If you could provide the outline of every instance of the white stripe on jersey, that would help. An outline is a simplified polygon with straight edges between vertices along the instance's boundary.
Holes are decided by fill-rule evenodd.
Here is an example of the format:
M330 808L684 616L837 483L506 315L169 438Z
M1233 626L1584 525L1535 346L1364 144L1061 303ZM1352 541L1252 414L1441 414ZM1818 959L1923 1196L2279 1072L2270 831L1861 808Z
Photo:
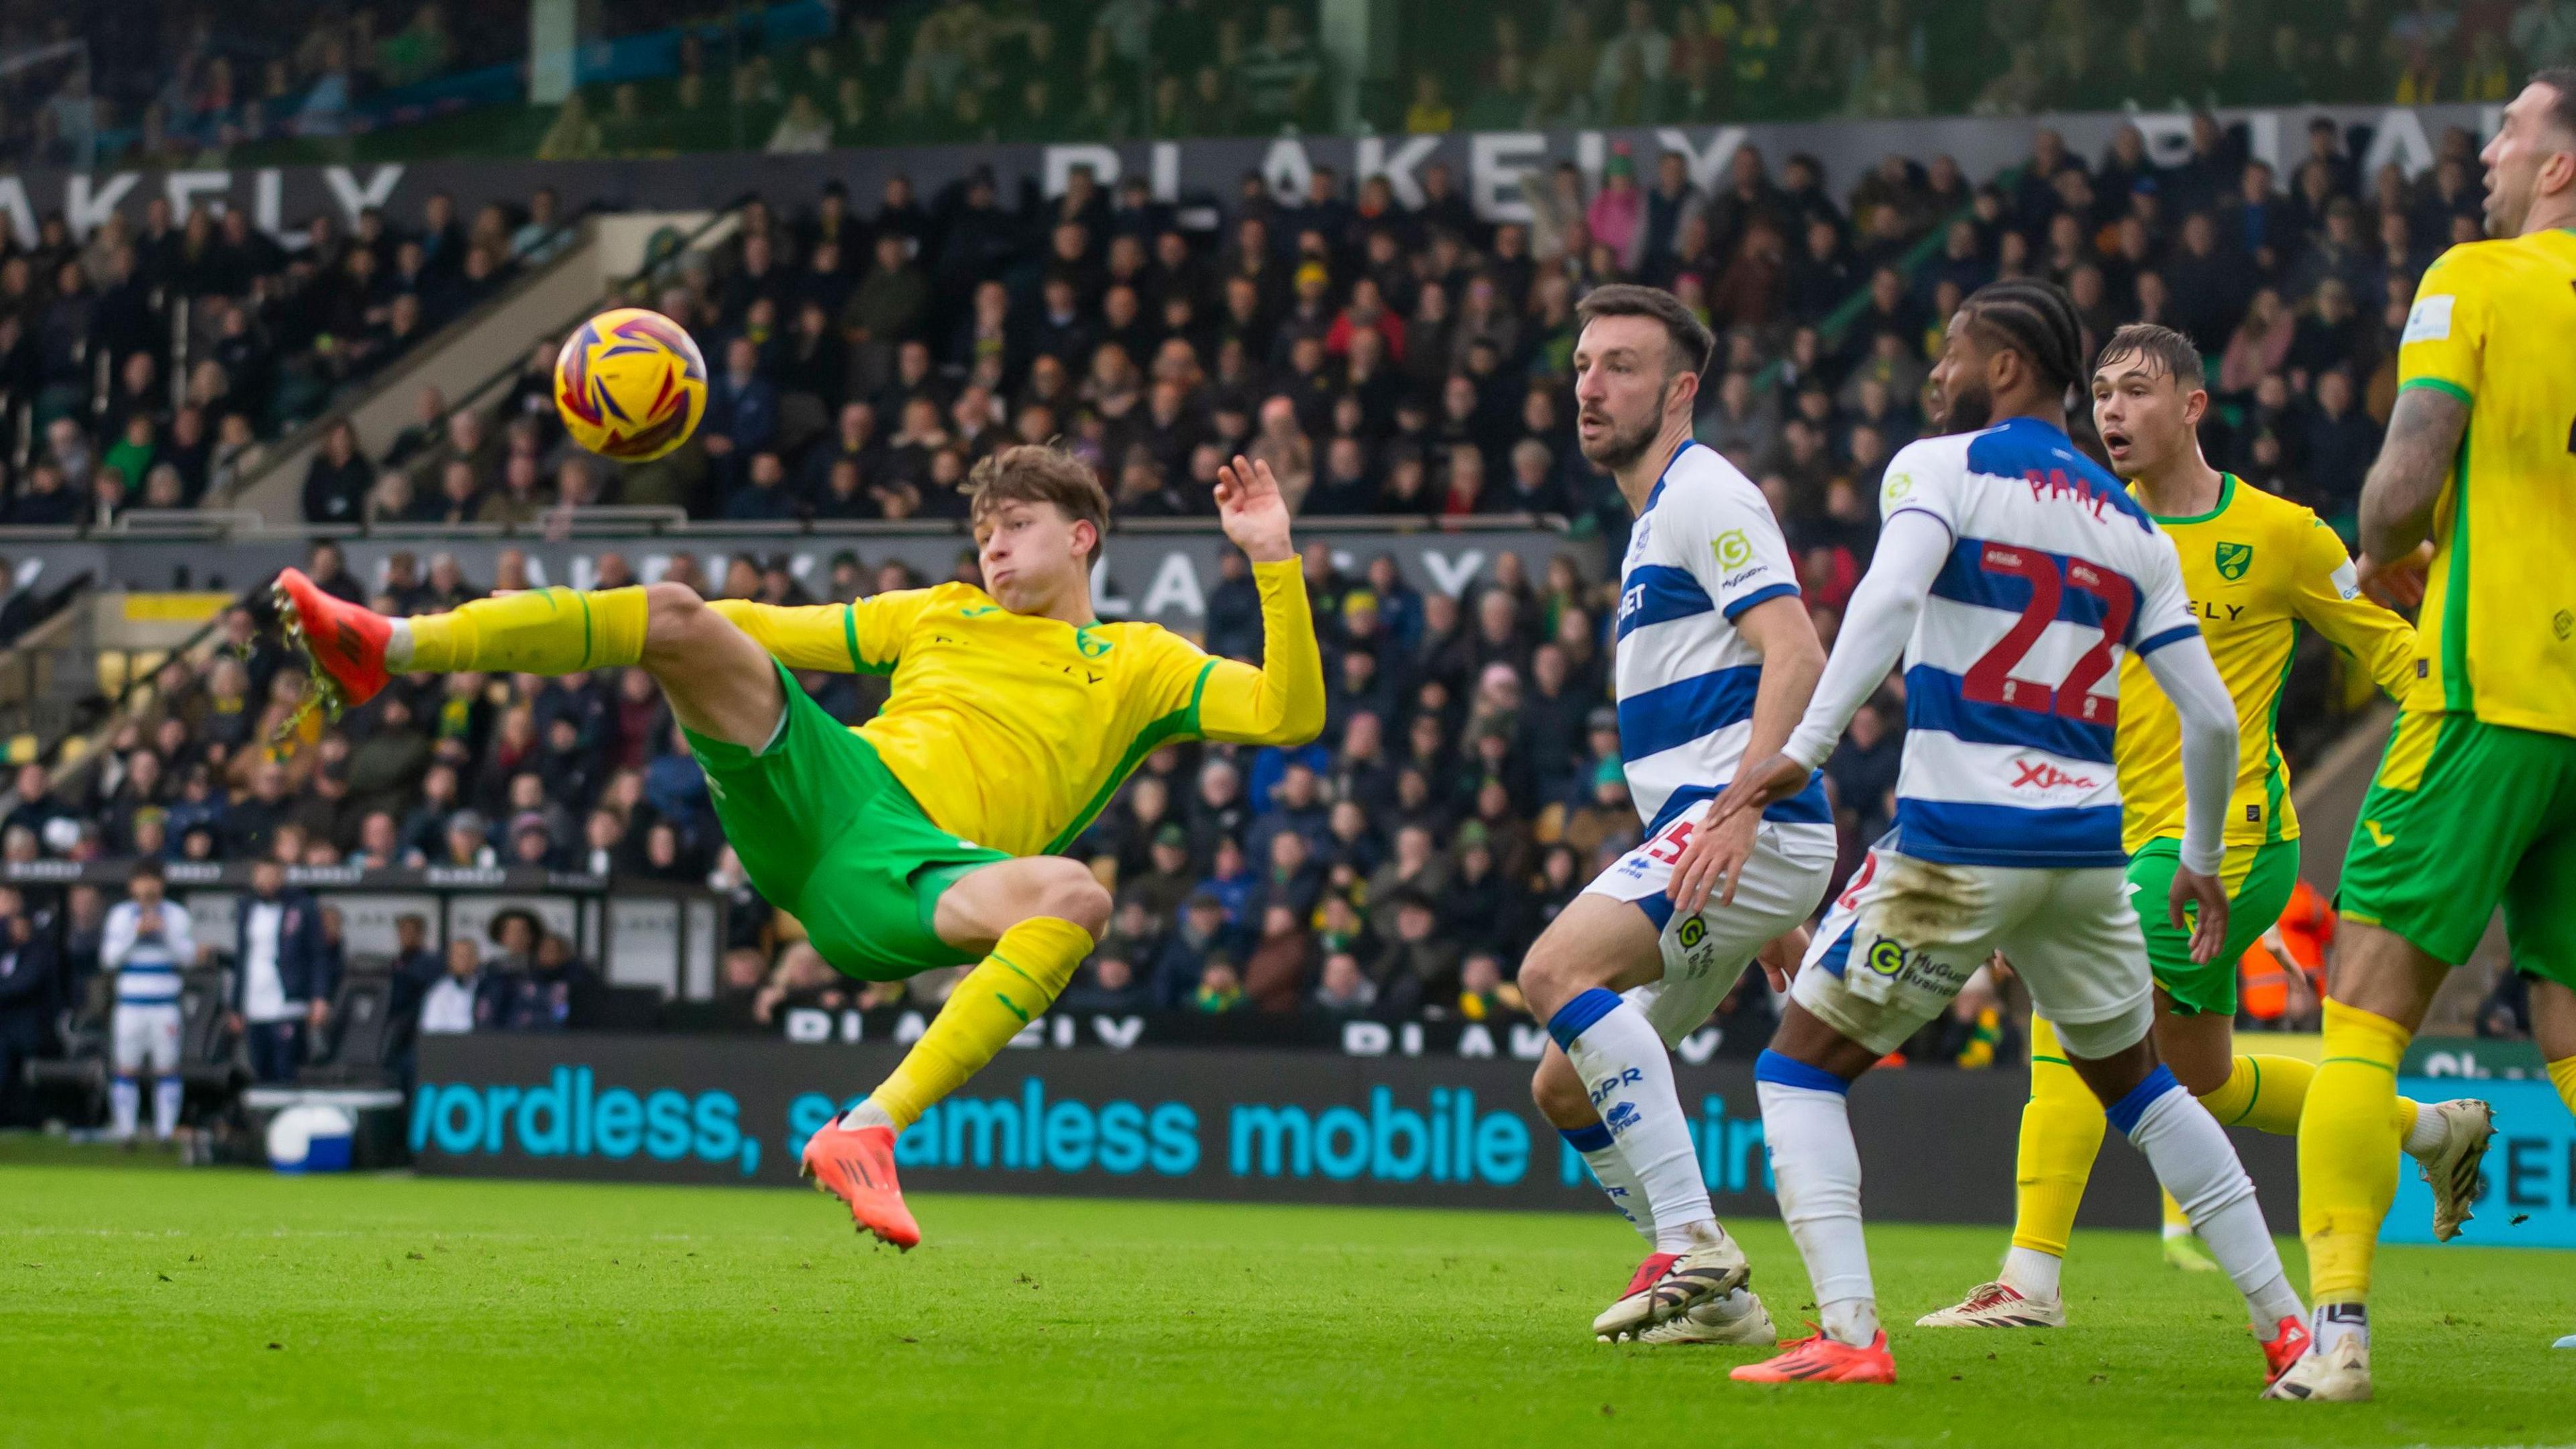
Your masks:
M2021 417L1977 433L1919 440L1891 459L1882 489L1882 518L1913 510L1937 519L1951 532L1951 548L1905 651L1908 729L1898 787L1899 849L1918 858L1963 864L2063 869L2122 864L2116 772L2112 763L2120 656L2196 632L2172 545L2110 473L2075 451L2062 430ZM2063 687L2090 670L2079 696Z
M1733 620L1745 610L1777 597L1797 597L1794 567L1769 504L1752 482L1711 448L1685 441L1668 461L1634 527L1622 568L1615 669L1622 756L1633 800L1642 818L1655 827L1731 782L1746 747L1761 664L1761 653L1736 630ZM1818 784L1771 809L1774 819L1830 819Z

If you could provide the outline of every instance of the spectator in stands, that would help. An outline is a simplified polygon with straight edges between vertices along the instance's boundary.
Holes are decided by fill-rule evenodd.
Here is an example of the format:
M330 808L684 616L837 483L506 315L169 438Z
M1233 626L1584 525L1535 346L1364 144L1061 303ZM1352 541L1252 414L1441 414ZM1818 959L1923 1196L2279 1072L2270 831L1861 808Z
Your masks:
M465 1034L494 1027L497 1011L495 984L483 969L479 945L472 937L460 934L450 939L445 955L445 973L427 989L420 1002L417 1029L423 1034Z
M25 1101L24 1064L52 1048L56 1015L66 999L67 987L50 933L28 918L23 897L14 889L0 888L0 1126L29 1125L33 1106Z
M1153 1008L1150 992L1139 979L1135 964L1125 955L1104 950L1087 971L1059 1000L1057 1010L1082 1015L1127 1015Z
M304 1060L308 1028L318 1029L327 1018L329 998L337 982L330 980L320 911L310 893L287 887L283 865L265 857L251 867L251 891L238 905L229 1028L244 1039L253 1077L262 1084L290 1081Z
M1155 1004L1163 1009L1178 1009L1200 985L1209 959L1222 949L1226 923L1226 909L1216 896L1203 890L1192 894L1184 904L1175 930L1165 938L1152 969L1149 989Z

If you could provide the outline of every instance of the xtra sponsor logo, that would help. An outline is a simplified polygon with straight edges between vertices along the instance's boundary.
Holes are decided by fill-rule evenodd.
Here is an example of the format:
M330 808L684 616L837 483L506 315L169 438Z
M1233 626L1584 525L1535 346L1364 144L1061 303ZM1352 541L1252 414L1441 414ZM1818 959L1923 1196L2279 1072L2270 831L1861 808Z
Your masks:
M2009 787L2015 790L2053 791L2063 789L2096 789L2100 782L2089 776L2064 771L2052 761L2017 759L2011 762L2016 774Z

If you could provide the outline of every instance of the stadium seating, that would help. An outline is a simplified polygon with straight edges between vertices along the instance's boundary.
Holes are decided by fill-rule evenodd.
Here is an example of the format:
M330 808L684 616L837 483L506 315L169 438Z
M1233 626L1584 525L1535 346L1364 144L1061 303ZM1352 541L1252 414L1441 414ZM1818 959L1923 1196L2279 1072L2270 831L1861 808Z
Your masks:
M30 25L0 91L0 152L25 165L98 167L477 156L572 160L720 150L803 152L858 145L1188 136L1326 129L1362 121L1378 132L1774 120L2341 102L2503 101L2515 76L2568 59L2564 24L2519 19L2532 6L2440 6L2401 25L2399 3L2208 8L1970 0L1861 5L1785 0L1752 17L1745 6L1550 0L1477 7L1422 7L1395 30L1388 53L1355 75L1322 42L1314 1L1220 0L1155 7L1030 0L1004 5L776 3L732 10L656 0L603 5L565 66L577 84L565 101L531 105L523 79L531 45L525 5L485 0L352 7L302 0L270 7L256 37L211 24L200 5L119 6L88 19L76 44Z
M527 318L526 363L455 409L438 397L388 447L339 449L310 421L383 388L384 365L494 290L563 223L542 201L461 218L443 195L346 235L290 219L293 247L205 210L0 243L0 319L35 319L0 356L9 522L105 526L170 463L183 505L221 498L303 426L305 521L347 531L411 529L420 571L379 580L316 562L324 586L391 612L424 612L526 581L439 566L442 530L535 531L604 518L794 529L955 528L972 462L1008 440L1060 437L1103 474L1122 518L1207 527L1214 462L1240 448L1274 463L1302 511L1394 529L1526 515L1584 541L1561 556L1506 556L1458 600L1369 559L1308 559L1334 699L1325 738L1293 754L1164 750L1073 847L1119 883L1121 911L1079 998L1108 1007L1226 1013L1509 1015L1518 951L1636 829L1601 721L1613 591L1595 561L1626 536L1626 507L1575 452L1565 386L1573 301L1610 279L1668 285L1708 317L1721 342L1701 394L1700 435L1757 479L1783 520L1818 627L1829 639L1874 541L1877 474L1922 427L1922 381L1956 297L1996 275L2043 275L2070 288L2093 340L2140 315L2183 327L2212 361L2211 459L2346 526L2394 390L2393 343L2421 268L2476 223L2472 138L2439 133L2432 166L2361 175L2369 134L2325 124L2263 163L2247 131L2208 122L2173 165L2149 159L2134 131L2083 157L2040 130L2021 162L1979 177L1932 150L1893 154L1856 176L1746 146L1706 192L1646 142L1531 182L1534 223L1489 223L1453 195L1418 207L1328 174L1292 201L1257 187L1216 207L1209 230L1135 186L1054 197L972 176L934 195L766 191L724 209L700 249L659 243L641 296L693 330L715 377L706 425L670 459L619 470L566 444L550 403L548 319ZM416 682L282 760L259 747L289 712L298 676L244 612L185 649L101 649L94 677L124 708L98 737L43 742L60 783L0 821L0 860L152 854L191 861L551 866L702 886L731 900L715 1017L767 1030L792 1006L891 1006L905 996L812 975L789 923L745 887L649 681L620 678ZM1763 38L1655 31L1659 8L1564 4L1472 13L1410 84L1398 118L1415 128L2103 105L2123 93L2057 6L2003 79L1960 95L1963 71L1919 60L1985 46L2002 5L1885 5L1851 36L1819 36L1812 6L1786 6L1774 84L1757 66ZM777 104L767 122L673 110L706 59L672 6L612 7L642 70L592 88L597 136L537 112L563 158L700 148L787 124L800 86L857 76L869 140L958 139L957 117L1025 82L1030 56L1088 34L1086 77L1123 53L1082 6L1019 6L934 116L923 98L961 7L857 8L840 30L803 34L805 6L769 7ZM367 156L415 142L474 153L454 127L526 106L457 81L509 56L435 4L342 56L386 83L347 112ZM2489 94L2477 30L2397 69L2303 65L2322 98L2472 99ZM1889 700L1827 765L1848 856L1883 829L1902 727ZM826 577L740 560L722 589L777 602L821 602L927 581L854 534ZM2263 97L2255 52L2342 53L2303 13L2251 49L2152 34L2200 100ZM1213 6L1238 71L1298 92L1308 22L1298 7ZM2295 671L2284 744L2300 755L2330 736L2347 702L2330 651L2311 645ZM1261 648L1249 581L1233 577L1208 597L1207 647L1240 656ZM294 63L310 118L349 23L314 6ZM231 126L243 158L321 134L215 106L168 136ZM65 161L70 106L7 108L23 155ZM397 1050L367 1022L315 1070L373 1072ZM1252 128L1254 117L1171 109L1152 78L1154 133ZM873 712L883 684L844 676L806 681L845 720ZM91 126L82 156L148 156L149 127ZM656 1001L619 986L588 1020L651 1025ZM1937 94L1889 94L1876 59L1892 45ZM1400 936L1397 900L1430 905L1433 939ZM208 39L186 59L210 96L224 45ZM451 99L406 112L395 98L453 82ZM1034 135L1093 135L1079 106ZM8 85L72 84L38 65ZM640 85L651 125L619 120Z

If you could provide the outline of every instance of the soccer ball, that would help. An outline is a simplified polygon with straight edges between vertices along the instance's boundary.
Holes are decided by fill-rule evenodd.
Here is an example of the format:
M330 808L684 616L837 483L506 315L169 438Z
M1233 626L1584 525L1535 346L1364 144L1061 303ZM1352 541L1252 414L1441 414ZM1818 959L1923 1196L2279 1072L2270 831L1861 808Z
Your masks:
M574 331L562 348L555 367L555 393L559 413L574 442L595 453L620 462L643 462L665 455L685 442L703 418L708 392L708 371L697 345L683 327L657 312L639 308L619 308L597 315Z

